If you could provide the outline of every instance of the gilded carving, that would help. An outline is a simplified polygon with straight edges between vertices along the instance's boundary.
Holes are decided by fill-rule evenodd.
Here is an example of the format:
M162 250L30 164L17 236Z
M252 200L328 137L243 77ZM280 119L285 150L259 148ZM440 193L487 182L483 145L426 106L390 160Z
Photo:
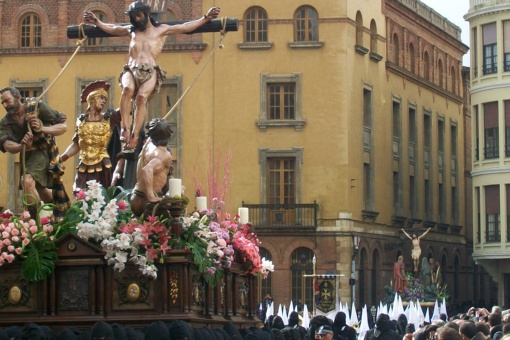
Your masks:
M205 283L202 277L195 275L192 280L192 299L193 305L203 307L204 305Z
M248 296L249 290L249 286L247 283L243 282L239 284L239 292L238 290L239 296L239 303L241 308L246 310L247 308L248 310L248 303L249 299Z
M21 300L22 295L21 290L17 285L15 285L11 287L8 294L8 299L10 303L14 305L18 304Z
M116 279L118 283L118 289L120 301L119 305L128 304L134 304L143 303L148 305L150 304L148 300L150 293L150 279L144 275L127 275L120 277Z
M169 274L170 280L169 282L170 286L170 296L171 302L172 304L176 304L179 296L178 279L179 279L178 274L177 272L173 271L172 270Z
M26 306L30 299L30 283L25 279L21 275L16 277L12 276L7 279L0 282L0 307L13 306Z

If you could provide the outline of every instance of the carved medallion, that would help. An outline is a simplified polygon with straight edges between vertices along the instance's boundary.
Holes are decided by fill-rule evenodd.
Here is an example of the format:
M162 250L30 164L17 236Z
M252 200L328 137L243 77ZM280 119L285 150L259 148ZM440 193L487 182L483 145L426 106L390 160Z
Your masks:
M127 299L133 302L135 302L139 300L140 298L140 288L136 283L132 283L127 287L127 291L126 293Z
M20 303L22 295L21 290L17 285L15 285L10 288L8 296L8 299L11 304L16 305Z
M0 282L0 307L15 306L27 306L30 299L30 283L25 279L21 276L12 276Z

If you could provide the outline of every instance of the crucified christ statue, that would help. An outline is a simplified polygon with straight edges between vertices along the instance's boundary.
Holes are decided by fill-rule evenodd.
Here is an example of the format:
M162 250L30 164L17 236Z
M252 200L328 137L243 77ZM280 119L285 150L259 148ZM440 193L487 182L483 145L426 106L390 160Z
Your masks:
M430 232L431 228L428 228L423 234L418 237L414 234L413 233L412 237L402 228L401 230L406 236L408 238L412 241L413 247L411 255L413 261L414 267L414 272L418 272L419 262L421 253L420 240Z

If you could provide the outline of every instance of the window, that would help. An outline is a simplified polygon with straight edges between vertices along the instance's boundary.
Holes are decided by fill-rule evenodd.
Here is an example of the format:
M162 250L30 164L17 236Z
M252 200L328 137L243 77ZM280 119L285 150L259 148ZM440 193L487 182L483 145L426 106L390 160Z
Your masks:
M497 44L496 23L490 23L482 26L483 36L483 75L497 73Z
M476 26L472 30L472 51L471 55L472 57L472 61L473 77L477 77L478 75L478 37L477 35L478 31Z
M370 25L370 34L371 32L370 47L371 53L373 53L377 54L378 50L377 47L378 35L377 30L377 26L375 20L372 19Z
M506 220L507 226L506 225L507 234L507 238L506 242L510 242L510 185L506 184L508 185L505 185L506 193L506 206L507 222Z
M269 126L293 126L297 131L301 130L304 124L301 111L301 74L283 75L273 75L263 74L261 77L261 116L258 124L260 129L264 130Z
M484 112L484 133L485 143L484 145L485 159L491 159L499 157L499 144L498 121L498 102L492 102L483 104Z
M291 120L295 119L295 83L289 82L291 83L276 83L268 84L267 98L268 108L268 119L273 120Z
M500 192L499 185L491 185L485 187L485 194L486 216L486 242L500 242L501 238L500 231Z
M475 139L474 148L475 146L474 154L474 158L476 162L480 159L479 154L480 144L479 146L480 141L479 132L479 123L480 125L479 116L479 106L475 105L473 109L474 115L474 121Z
M268 18L267 14L265 10L259 7L254 7L249 9L246 13L245 20L245 42L249 43L264 42L268 42Z
M409 143L408 152L409 162L414 164L416 161L417 136L416 115L416 111L415 107L409 107L408 112L408 125Z
M437 199L438 206L438 214L439 212L438 221L441 223L445 222L446 207L445 194L444 187L442 183L438 183L438 201Z
M431 155L430 156L431 146L431 120L430 113L426 112L424 115L424 122L423 126L424 132L424 164L427 169L430 165Z
M292 292L291 299L299 304L305 304L308 306L313 306L313 279L310 277L304 277L304 275L313 275L313 262L314 252L307 248L298 248L291 253L291 274L292 278L291 287Z
M317 11L313 8L309 6L303 6L296 11L295 16L295 42L318 42L318 16Z
M39 17L34 13L28 13L21 18L20 31L20 48L28 48L39 47L41 46L42 30L41 21Z
M425 220L430 221L432 220L432 198L430 181L426 179L424 182L424 204Z
M430 63L428 51L424 53L423 62L423 66L424 78L428 81L430 81Z
M415 44L411 43L409 45L409 56L410 72L414 74L415 74L416 70L415 69L416 60L414 45Z
M400 157L401 149L400 143L401 139L401 105L399 101L394 100L392 108L392 115L393 119L392 123L393 139L393 144L392 148L393 152L393 157L397 159L401 158Z
M458 136L457 127L456 123L452 122L450 128L451 141L450 145L451 161L451 171L452 175L456 175L457 171L457 154L458 144L457 140Z
M363 37L364 31L362 14L359 10L356 14L356 45L361 46L363 46Z
M480 191L480 187L476 187L475 190L475 206L477 214L477 218L475 222L476 224L477 235L476 236L477 243L480 244L481 242L481 204Z
M506 72L510 71L510 20L507 20L503 22L504 34L504 71Z
M457 75L456 70L454 66L452 66L451 69L451 82L452 86L451 90L453 94L458 94L457 87Z
M271 273L270 271L267 277L268 278L263 279L262 277L258 276L256 281L257 285L257 301L262 301L262 300L267 294L272 295L271 286ZM267 260L272 261L272 256L270 252L266 249L261 247L259 249L260 259L264 258Z
M505 155L506 157L510 157L510 100L506 100L505 102L504 100L505 120Z
M399 47L399 38L397 34L393 34L392 49L393 49L392 54L392 59L393 63L397 66L399 66L399 52L400 54Z
M459 221L459 209L458 204L459 206L458 195L458 191L456 186L452 186L451 189L451 217L452 221L451 224L454 225L458 225Z
M417 200L417 192L415 176L410 176L409 179L409 196L410 212L409 216L412 218L416 218L417 216L418 207Z
M372 147L372 122L373 118L372 105L372 90L365 88L363 90L363 142L365 151L370 151Z
M438 119L438 136L437 134L438 140L438 156L437 154L438 162L438 169L441 173L442 172L444 163L444 147L445 143L444 142L445 128L445 124L443 119L442 117Z
M267 179L268 194L267 201L270 204L295 204L296 202L295 190L296 186L295 177L295 158L269 158L267 161L268 168Z
M442 88L444 87L444 75L443 64L441 59L439 59L438 62L438 86Z
M396 215L401 215L401 193L400 178L400 174L398 171L394 171L393 174L393 184L392 182L393 188L393 214Z
M170 79L166 79L162 85L159 93L154 93L153 97L148 103L148 107L146 119L146 123L155 118L163 118L172 108L179 98L180 79L174 78ZM170 123L173 133L169 145L172 146L178 146L177 142L178 138L177 129L179 118L179 108L175 108L166 120Z
M108 38L98 37L96 38L88 38L87 41L87 45L90 46L104 46L108 45ZM92 11L100 21L104 22L108 22L108 18L107 18L106 14L101 11L95 10L96 11Z

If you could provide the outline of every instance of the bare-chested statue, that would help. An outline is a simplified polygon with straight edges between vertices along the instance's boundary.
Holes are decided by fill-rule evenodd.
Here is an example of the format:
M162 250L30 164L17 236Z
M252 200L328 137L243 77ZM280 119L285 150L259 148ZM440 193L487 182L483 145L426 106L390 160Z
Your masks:
M137 171L137 182L134 188L130 203L132 211L137 217L143 214L146 208L147 204L161 202L163 195L163 188L166 186L171 169L172 156L168 146L172 132L170 124L163 119L156 118L146 124L147 134L148 137L138 158Z
M413 247L411 255L413 261L414 267L414 272L418 273L419 269L419 263L421 252L420 244L420 240L430 232L431 228L428 228L423 234L418 237L414 234L413 233L412 238L402 227L402 231L406 236L406 237L412 240Z
M146 102L154 90L158 91L165 77L165 72L156 65L156 61L162 50L167 36L191 32L213 19L217 18L220 11L219 7L213 7L200 19L176 25L158 24L150 16L150 7L141 1L131 3L126 13L130 18L131 25L125 25L107 24L101 21L91 12L84 12L84 19L86 23L94 24L100 29L114 36L131 36L131 41L129 45L129 60L120 75L119 80L122 87L122 93L120 101L121 121L121 140L126 142L125 149L134 149L138 141L140 131L146 116ZM133 119L133 126L130 134L130 116L133 106L133 100L137 101Z

